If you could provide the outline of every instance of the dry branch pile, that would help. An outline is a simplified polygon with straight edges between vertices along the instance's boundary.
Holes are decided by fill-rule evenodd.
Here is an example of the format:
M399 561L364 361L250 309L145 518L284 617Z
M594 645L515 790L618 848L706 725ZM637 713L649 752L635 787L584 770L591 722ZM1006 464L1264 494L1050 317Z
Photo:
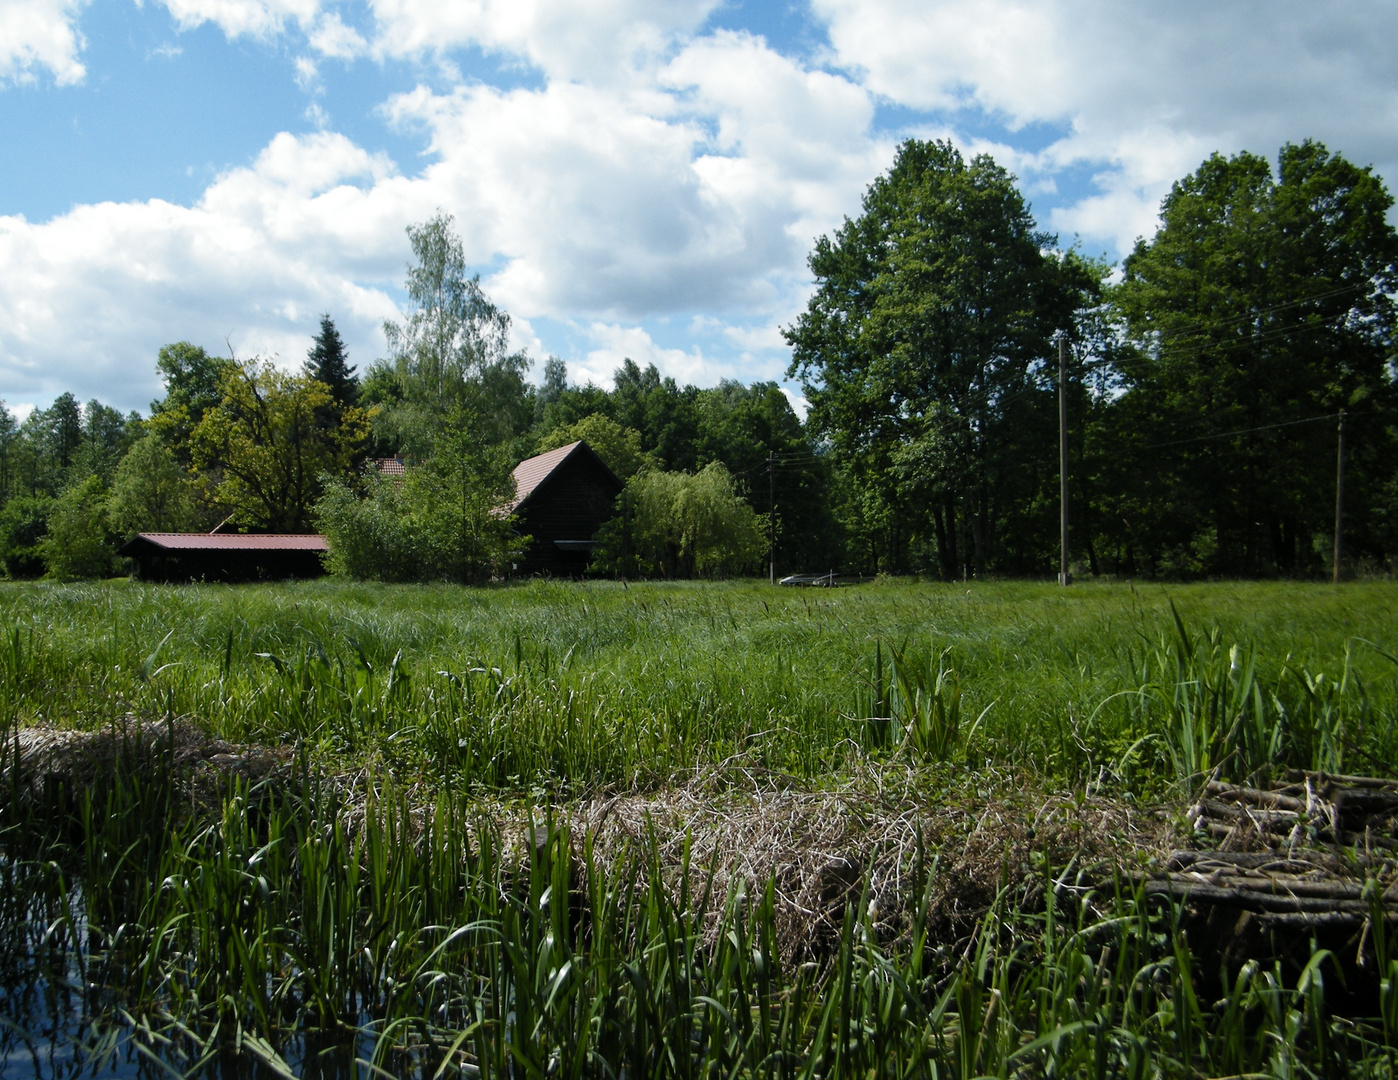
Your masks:
M1219 843L1216 851L1176 851L1145 885L1147 894L1168 895L1195 908L1229 912L1266 930L1326 928L1365 931L1375 919L1398 924L1398 782L1373 778L1293 771L1265 789L1211 781L1187 814L1199 839Z
M1376 848L1398 852L1398 781L1293 770L1265 789L1208 781L1204 794L1187 812L1196 830L1219 839L1222 849L1245 850L1321 842L1371 851Z

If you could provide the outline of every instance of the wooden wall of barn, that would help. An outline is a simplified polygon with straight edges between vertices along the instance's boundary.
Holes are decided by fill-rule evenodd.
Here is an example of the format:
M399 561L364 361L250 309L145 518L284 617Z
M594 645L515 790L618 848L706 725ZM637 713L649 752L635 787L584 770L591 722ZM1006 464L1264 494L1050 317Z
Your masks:
M586 573L590 552L562 551L555 545L555 541L585 541L593 539L600 526L614 514L616 498L620 491L619 482L591 453L585 451L572 454L534 490L519 511L519 532L533 536L532 543L518 564L516 572L523 575L541 574L558 577L578 577Z

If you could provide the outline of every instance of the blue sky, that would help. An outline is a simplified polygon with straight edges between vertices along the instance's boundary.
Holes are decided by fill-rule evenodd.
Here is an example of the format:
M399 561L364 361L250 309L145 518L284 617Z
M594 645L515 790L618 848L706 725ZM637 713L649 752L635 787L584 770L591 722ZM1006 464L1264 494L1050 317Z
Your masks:
M561 355L576 378L604 382L624 355L695 383L781 377L788 359L780 334L810 296L804 260L814 238L835 228L907 136L950 138L968 152L987 151L1018 176L1042 226L1113 260L1151 230L1167 187L1213 151L1274 153L1284 141L1314 137L1392 181L1398 168L1398 7L1377 3L1267 3L1136 5L1080 0L827 0L719 3L706 0L0 0L0 398L20 413L65 391L143 410L159 389L152 364L159 345L178 339L298 365L323 310L332 313L361 366L383 354L382 320L396 316L408 247L404 227L442 208L454 214L469 258L533 356Z

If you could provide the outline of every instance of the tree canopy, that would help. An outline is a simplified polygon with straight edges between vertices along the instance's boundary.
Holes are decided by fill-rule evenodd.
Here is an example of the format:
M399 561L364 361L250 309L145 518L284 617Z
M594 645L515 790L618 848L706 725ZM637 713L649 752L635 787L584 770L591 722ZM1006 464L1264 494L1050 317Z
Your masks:
M817 241L809 262L817 287L806 309L784 333L793 350L789 376L801 377L810 405L809 424L830 441L843 465L855 529L880 567L914 569L932 552L944 577L967 565L976 570L1033 565L1043 552L1023 549L1016 517L1035 500L1034 479L1011 472L1037 455L1051 426L1052 400L1044 370L1055 331L1075 332L1075 313L1095 302L1102 273L1073 254L1052 251L1053 238L1039 231L1010 175L985 154L966 161L950 143L909 140L901 147L892 168L865 192L862 215Z

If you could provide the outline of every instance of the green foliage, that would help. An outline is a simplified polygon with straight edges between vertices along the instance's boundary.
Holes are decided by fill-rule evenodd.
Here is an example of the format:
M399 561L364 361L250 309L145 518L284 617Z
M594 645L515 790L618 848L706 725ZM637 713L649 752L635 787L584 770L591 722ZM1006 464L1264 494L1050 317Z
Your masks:
M318 531L326 535L329 551L325 561L327 570L334 575L360 580L407 582L429 579L434 560L431 556L429 543L410 508L401 479L370 473L362 481L362 495L342 480L330 480L315 507L313 520Z
M107 505L108 520L113 531L128 537L142 531L178 532L194 528L199 521L191 482L161 435L152 432L137 440L123 458L115 473Z
M151 404L150 429L161 435L183 466L192 462L190 438L207 411L217 406L222 399L222 388L225 377L237 361L212 356L200 347L185 341L164 346L159 350L156 365L165 387L165 396Z
M738 494L732 477L720 463L712 462L695 474L643 471L631 478L621 496L618 517L600 532L595 565L604 572L641 576L684 577L716 577L741 573L754 567L767 547L766 525Z
M333 573L362 580L482 582L505 571L518 553L520 539L513 534L513 519L501 512L514 490L508 461L499 448L486 448L450 426L437 436L437 450L424 464L409 467L403 478L366 476L362 498L343 482L332 482L315 508L315 524L325 533L331 551L326 565Z
M312 506L320 494L323 476L344 476L367 432L370 415L356 407L342 410L340 426L325 430L317 421L317 411L332 404L328 388L309 377L280 370L265 360L256 359L224 369L219 405L208 409L190 437L196 467L201 471L212 500L238 525L260 531L295 533L310 531Z
M32 578L42 576L45 568L40 546L45 535L54 500L45 494L13 497L0 510L0 560L8 578Z
M305 374L310 378L328 387L333 403L340 409L357 404L359 386L354 367L348 363L347 349L329 313L321 315L320 329L314 340L304 365Z
M52 504L48 514L46 532L37 546L48 575L59 580L106 577L113 573L116 550L107 521L106 491L99 476L92 475L63 492Z
M643 468L654 467L654 460L642 450L640 433L632 429L624 429L609 417L594 412L571 424L553 429L543 436L537 449L541 453L582 440L592 448L621 480L627 481Z

